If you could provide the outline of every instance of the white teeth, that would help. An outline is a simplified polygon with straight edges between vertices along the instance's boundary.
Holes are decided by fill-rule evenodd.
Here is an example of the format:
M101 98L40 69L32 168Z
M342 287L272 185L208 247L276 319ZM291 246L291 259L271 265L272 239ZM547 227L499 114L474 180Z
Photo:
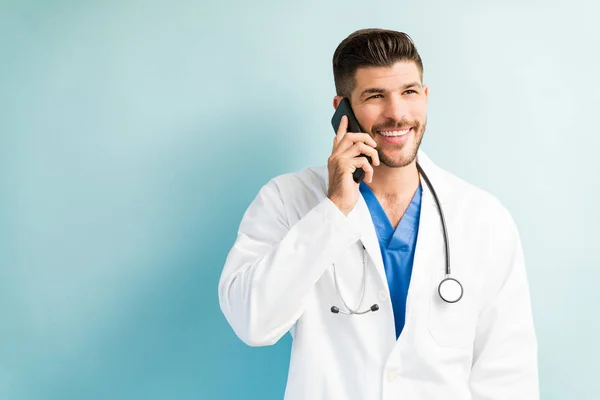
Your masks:
M389 131L385 132L381 131L377 132L384 136L391 137L398 136L402 136L406 134L410 131L410 127L409 129L398 131Z

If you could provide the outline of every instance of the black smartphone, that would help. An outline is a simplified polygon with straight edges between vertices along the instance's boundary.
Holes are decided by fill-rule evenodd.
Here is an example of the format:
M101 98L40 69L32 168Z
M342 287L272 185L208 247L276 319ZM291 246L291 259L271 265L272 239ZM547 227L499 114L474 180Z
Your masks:
M336 135L341 121L342 116L345 115L348 117L348 125L347 132L363 132L352 110L350 103L348 99L344 97L336 109L331 121L334 131ZM357 168L353 174L353 178L356 183L360 183L365 177L365 171L361 168ZM363 154L360 155L366 157L370 165L372 162L371 158Z

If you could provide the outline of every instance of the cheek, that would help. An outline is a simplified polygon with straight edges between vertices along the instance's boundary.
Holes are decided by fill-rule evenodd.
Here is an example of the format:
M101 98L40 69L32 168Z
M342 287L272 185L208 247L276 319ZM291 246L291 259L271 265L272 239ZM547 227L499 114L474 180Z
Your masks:
M374 108L365 108L360 111L360 114L357 113L357 118L358 118L362 128L367 131L370 131L371 127L376 124L380 116L379 111Z
M424 119L427 113L427 107L425 103L419 102L417 103L416 103L410 107L410 113L412 118L422 120Z

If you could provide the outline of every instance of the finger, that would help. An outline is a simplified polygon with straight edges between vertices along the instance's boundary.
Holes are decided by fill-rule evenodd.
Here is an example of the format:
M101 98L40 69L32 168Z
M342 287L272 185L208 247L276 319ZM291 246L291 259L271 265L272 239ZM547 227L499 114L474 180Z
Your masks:
M343 137L343 141L345 141L351 143L359 142L363 142L373 147L376 147L377 145L376 141L374 140L372 136L367 133L356 132L347 132L345 136Z
M354 158L363 155L370 156L372 160L373 166L379 166L380 162L377 150L370 146L360 142L355 143L355 144L339 155L339 157L344 158Z
M365 182L370 183L372 182L373 174L374 171L373 168L365 157L358 157L352 159L352 164L355 168L355 171L357 168L361 168L364 170L365 174L365 179L364 177Z
M332 151L332 156L337 156L341 154L345 151L350 148L356 143L362 142L366 143L372 147L376 147L377 144L373 138L369 135L365 133L357 133L347 132L340 142L335 145Z
M345 135L347 131L348 123L348 119L346 115L343 115L340 121L336 134L334 138L334 143L333 148L335 148L338 143L342 140Z

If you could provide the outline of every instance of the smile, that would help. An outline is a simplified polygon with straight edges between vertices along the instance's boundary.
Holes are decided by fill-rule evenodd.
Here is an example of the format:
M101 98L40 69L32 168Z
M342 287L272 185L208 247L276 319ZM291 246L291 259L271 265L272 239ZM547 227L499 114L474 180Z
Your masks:
M394 137L403 136L407 134L411 131L412 127L407 129L402 130L388 131L377 131L377 133L387 137Z

